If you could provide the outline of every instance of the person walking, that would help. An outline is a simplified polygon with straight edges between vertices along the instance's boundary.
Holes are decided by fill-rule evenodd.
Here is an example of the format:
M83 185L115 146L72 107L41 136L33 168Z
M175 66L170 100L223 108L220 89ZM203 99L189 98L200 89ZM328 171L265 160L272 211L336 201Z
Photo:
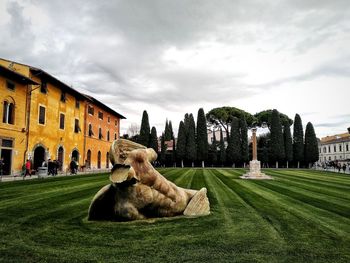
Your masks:
M31 178L31 162L28 158L25 165L26 171L24 177L25 178L28 174Z

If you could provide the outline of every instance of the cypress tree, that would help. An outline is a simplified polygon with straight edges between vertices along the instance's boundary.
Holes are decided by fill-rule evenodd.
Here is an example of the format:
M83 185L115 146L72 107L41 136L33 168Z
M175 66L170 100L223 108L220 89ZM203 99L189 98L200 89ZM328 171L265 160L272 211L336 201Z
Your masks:
M156 128L153 126L151 130L150 141L150 145L149 147L154 149L157 154L158 154L158 141Z
M170 139L174 139L174 135L172 126L172 122L170 121L169 120L168 127L169 132L170 136Z
M294 121L293 134L293 158L296 163L297 161L297 167L300 168L300 161L301 163L304 159L304 145L303 130L302 121L298 113L297 115L296 113Z
M149 122L148 115L146 110L144 110L142 118L141 126L140 130L140 134L138 139L138 143L139 143L147 147L149 147L150 139L150 127Z
M171 137L171 132L170 132L168 119L166 119L165 130L164 132L165 136L165 141L167 141L171 140L172 136Z
M211 165L216 165L218 157L218 150L217 152L218 143L217 143L215 131L213 129L213 140L209 150L210 162L213 164Z
M319 157L318 143L314 129L314 128L311 122L308 122L306 127L305 134L305 144L304 153L305 161L311 168L312 163L318 161Z
M205 114L203 108L198 109L197 122L197 156L198 160L202 162L202 167L204 167L205 163L205 162L208 158L208 143L207 124Z
M161 140L161 147L160 160L163 165L164 166L166 159L166 149L167 147L165 143L165 137L164 133L162 133Z
M288 121L284 121L283 128L284 143L285 155L286 165L288 169L289 167L289 162L293 161L293 146L291 133L290 129L290 125Z
M223 166L225 164L226 160L226 153L225 144L224 142L222 129L220 127L220 134L219 151L219 159L218 157L220 164L221 162L221 166Z
M280 119L279 113L275 108L272 112L271 119L271 129L270 150L270 160L276 162L276 168L278 168L278 162L284 160L285 156L284 143L283 138L282 127Z
M264 164L268 164L269 160L268 157L268 148L270 136L270 132L266 134L260 135L257 140L258 160L260 160L262 165L263 168L264 166Z
M249 161L249 151L248 136L248 132L247 123L245 117L243 116L240 120L240 126L241 152L241 160L244 164L245 167L245 163Z
M241 160L241 144L240 135L239 120L236 116L232 118L230 135L229 139L228 144L226 151L226 155L227 161L231 164L232 162L232 167L235 167L236 163L240 162Z
M181 167L184 168L183 161L186 157L186 135L185 126L183 121L180 121L178 133L177 147L176 148L177 157L181 162Z
M195 129L195 123L194 118L192 114L189 114L188 117L188 127L186 143L186 159L192 163L192 167L194 166L194 162L196 159L196 148Z

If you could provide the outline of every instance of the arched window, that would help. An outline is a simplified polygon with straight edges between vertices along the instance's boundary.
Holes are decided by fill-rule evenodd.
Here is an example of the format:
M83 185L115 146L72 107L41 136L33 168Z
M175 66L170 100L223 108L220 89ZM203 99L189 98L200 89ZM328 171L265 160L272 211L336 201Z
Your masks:
M106 155L106 168L109 168L109 152L107 152Z
M111 132L107 131L107 141L110 141L110 133Z
M3 103L3 123L12 124L14 124L14 109L15 111L14 103L10 102L9 102L5 100Z
M99 150L98 153L97 160L98 158L97 163L97 168L100 169L101 167L101 153Z
M90 137L94 135L93 131L92 130L92 124L89 124L88 129L88 136Z
M103 137L102 133L102 129L100 127L99 130L99 139L102 139Z
M91 166L91 152L90 148L87 152L86 169L87 168L89 168L90 170Z

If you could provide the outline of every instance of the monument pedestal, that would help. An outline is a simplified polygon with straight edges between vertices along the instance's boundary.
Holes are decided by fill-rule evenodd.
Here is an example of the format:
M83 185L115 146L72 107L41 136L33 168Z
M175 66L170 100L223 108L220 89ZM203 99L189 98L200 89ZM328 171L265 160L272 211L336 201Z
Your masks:
M256 160L252 160L251 162L250 160L250 171L247 173L241 176L240 177L240 178L245 179L254 179L261 180L261 179L265 180L269 180L273 179L273 178L261 172L261 168L260 161Z

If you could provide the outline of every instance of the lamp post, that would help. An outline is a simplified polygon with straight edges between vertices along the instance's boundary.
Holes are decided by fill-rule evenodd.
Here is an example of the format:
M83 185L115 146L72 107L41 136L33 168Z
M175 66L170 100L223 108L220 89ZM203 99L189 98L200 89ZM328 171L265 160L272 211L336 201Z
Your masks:
M252 161L250 161L249 170L249 172L241 176L240 178L245 179L263 179L267 180L269 179L273 179L273 178L261 172L261 166L260 161L257 160L257 139L256 134L257 130L257 126L253 126L252 131ZM266 127L266 123L262 123L261 127L264 128Z

